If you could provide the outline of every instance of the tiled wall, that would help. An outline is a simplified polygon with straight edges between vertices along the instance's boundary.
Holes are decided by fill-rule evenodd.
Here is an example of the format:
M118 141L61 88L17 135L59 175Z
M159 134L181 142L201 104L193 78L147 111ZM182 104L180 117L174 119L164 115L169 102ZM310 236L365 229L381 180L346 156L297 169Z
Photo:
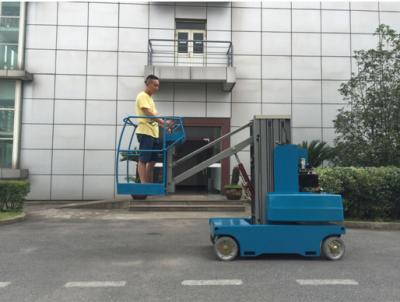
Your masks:
M372 34L379 23L385 23L400 31L400 2L244 2L140 3L29 2L28 6L26 54L26 69L34 74L34 81L24 87L21 163L22 167L30 169L32 188L29 199L88 199L111 198L115 197L114 174L114 153L123 117L133 112L135 95L143 88L143 71L147 58L147 42L149 38L174 38L174 18L196 18L207 19L207 40L232 40L234 47L234 64L237 69L237 83L231 94L222 92L218 84L161 84L161 90L155 98L161 114L197 117L230 117L233 130L249 121L254 114L288 114L292 115L293 137L295 143L305 140L320 139L330 142L335 138L332 120L344 103L336 88L357 69L350 57L354 49L375 47L376 39ZM249 167L249 154L247 149L239 155Z

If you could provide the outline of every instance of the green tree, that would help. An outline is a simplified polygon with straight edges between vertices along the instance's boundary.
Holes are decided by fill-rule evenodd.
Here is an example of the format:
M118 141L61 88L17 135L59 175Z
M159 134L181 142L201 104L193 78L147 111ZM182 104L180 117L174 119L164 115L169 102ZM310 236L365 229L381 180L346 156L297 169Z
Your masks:
M313 140L309 143L308 141L303 141L299 146L307 150L308 156L308 163L313 167L318 167L322 164L324 160L330 160L334 157L334 152L333 148L329 146L326 142L322 142L318 140Z
M353 73L351 78L348 82L341 85L340 92L348 102L348 106L341 109L334 123L338 135L335 141L336 146L335 150L337 155L336 163L343 165L364 166L371 166L400 165L400 35L386 25L380 25L377 29L375 34L380 38L376 49L360 50L353 52L358 66L358 73Z

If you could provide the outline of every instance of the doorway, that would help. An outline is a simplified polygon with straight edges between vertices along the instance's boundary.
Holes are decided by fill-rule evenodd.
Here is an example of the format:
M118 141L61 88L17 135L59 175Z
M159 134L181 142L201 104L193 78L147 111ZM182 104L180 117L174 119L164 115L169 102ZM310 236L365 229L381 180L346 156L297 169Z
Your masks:
M204 53L205 49L206 31L206 24L204 20L189 20L177 19L176 22L175 41L176 39L175 60L178 65L185 65L189 66L198 65L206 65Z
M184 118L184 124L186 135L186 141L182 144L176 146L174 159L175 161L207 144L212 141L229 132L230 126L230 118ZM217 163L176 185L176 192L199 193L220 193L222 188L229 182L229 158L223 160L219 163ZM218 153L230 145L230 141L229 138L216 145L198 154L192 158L178 165L174 170L174 175L177 175L200 163Z

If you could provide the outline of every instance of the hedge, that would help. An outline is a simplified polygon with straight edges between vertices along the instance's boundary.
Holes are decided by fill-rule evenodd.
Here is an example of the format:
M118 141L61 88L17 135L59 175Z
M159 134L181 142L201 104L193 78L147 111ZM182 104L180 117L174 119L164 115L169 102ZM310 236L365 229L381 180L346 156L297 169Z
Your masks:
M344 201L345 214L346 218L351 218L369 220L396 220L400 219L400 167L368 167L364 168L346 167L335 167L333 168L317 168L316 172L319 176L320 187L326 192L342 194Z
M28 181L20 180L0 180L0 211L15 211L22 210L24 203L25 196L29 193L30 189L30 185Z

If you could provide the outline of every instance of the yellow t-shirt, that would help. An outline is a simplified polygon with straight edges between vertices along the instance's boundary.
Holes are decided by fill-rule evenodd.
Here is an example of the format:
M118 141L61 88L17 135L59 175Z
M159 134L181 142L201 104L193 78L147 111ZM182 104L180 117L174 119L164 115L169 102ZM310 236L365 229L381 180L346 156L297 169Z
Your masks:
M142 109L147 108L156 115L158 114L155 104L151 96L149 96L146 92L142 91L137 95L136 100L136 116L146 116ZM138 118L138 127L136 133L148 135L158 139L159 136L159 128L158 124L154 119L146 118Z

